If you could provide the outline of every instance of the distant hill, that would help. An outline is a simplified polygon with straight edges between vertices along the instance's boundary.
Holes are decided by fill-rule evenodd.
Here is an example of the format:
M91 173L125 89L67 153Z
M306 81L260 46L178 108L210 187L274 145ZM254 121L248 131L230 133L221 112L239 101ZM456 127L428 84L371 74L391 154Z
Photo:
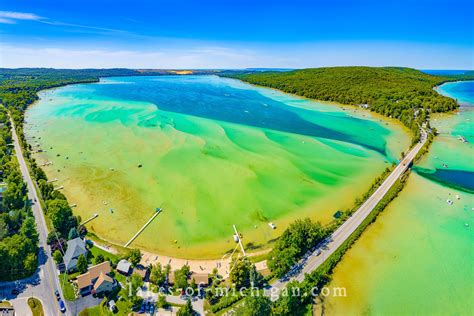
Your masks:
M437 112L445 112L453 110L458 106L453 99L439 95L433 88L441 83L455 80L468 79L472 74L455 75L451 76L434 76L411 68L389 67L331 67L327 68L304 69L285 72L270 72L226 74L226 76L242 80L254 84L278 89L282 91L314 99L352 105L363 105L371 110L386 116L399 119L403 124L412 129L415 140L418 133L419 126L426 121L430 113Z

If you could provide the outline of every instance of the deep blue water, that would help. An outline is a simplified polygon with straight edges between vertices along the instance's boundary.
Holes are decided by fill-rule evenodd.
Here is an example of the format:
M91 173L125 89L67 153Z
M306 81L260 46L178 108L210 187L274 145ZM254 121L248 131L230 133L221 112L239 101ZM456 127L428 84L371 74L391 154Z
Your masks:
M455 170L435 169L434 173L433 171L417 167L415 169L418 174L426 178L431 180L453 188L472 193L474 193L474 172L467 171L461 170Z
M452 137L456 137L456 135L464 135L468 139L470 139L469 135L472 135L473 125L469 115L474 104L474 81L463 81L444 84L437 90L442 94L456 99L458 102L466 107L460 109L460 115L464 118L455 126L451 132ZM413 168L417 173L426 178L444 185L468 192L474 193L474 172L466 170L438 169L431 170L418 167ZM459 159L466 159L474 162L474 156L470 157L459 157ZM460 146L466 146L466 144L459 143Z
M94 85L94 93L105 97L125 100L151 102L162 110L227 122L285 132L353 143L386 155L386 144L385 137L389 132L386 128L376 122L357 118L340 111L329 112L309 110L299 107L290 106L286 103L259 93L259 89L249 89L249 85L244 85L234 80L207 76L163 76L161 77L131 77L107 78L103 83ZM287 96L293 102L308 102L308 101ZM82 85L83 89L91 89L90 85ZM116 84L107 84L108 80Z

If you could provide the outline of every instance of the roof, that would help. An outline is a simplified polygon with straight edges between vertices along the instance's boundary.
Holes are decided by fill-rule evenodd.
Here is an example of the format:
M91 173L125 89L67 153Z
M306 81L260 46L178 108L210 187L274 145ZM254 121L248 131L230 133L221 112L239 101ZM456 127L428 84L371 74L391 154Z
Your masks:
M131 267L131 263L124 259L121 259L117 265L117 269L118 271L123 273L127 273L129 272Z
M76 238L68 241L67 244L67 250L64 256L64 261L65 265L68 270L76 267L77 259L81 254L86 256L87 252L86 245L84 240L83 240L79 237Z
M101 272L97 280L94 285L94 290L97 290L102 284L107 283L113 283L113 279L112 278L108 276Z
M101 273L105 274L109 274L111 270L110 262L109 261L105 261L105 262L99 264L91 267L88 272L78 276L76 281L79 289L92 285L92 282L99 277Z
M191 277L191 278L195 280L196 284L200 284L207 285L209 284L209 274L207 273L193 273Z
M141 265L137 265L139 266L136 266L133 272L134 273L138 274L143 278L145 278L148 272L148 270L144 267Z

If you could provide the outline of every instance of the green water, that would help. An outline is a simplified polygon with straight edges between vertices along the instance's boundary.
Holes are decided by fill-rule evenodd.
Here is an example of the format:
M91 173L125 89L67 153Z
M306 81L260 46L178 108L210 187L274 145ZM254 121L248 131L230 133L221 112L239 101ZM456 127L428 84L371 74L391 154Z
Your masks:
M472 146L473 118L472 105L464 103L460 111L453 114L433 116L432 123L440 132L429 153L418 166L426 170L443 170L443 176L435 180L426 178L415 172L411 174L407 185L401 193L368 229L345 256L336 269L330 286L347 287L347 297L328 297L325 302L326 315L472 315L474 308L474 196L461 186L473 170L474 151ZM469 95L446 94L463 100L472 99L473 89L464 89ZM456 138L463 134L471 143L462 143ZM457 190L445 180L450 179L459 185ZM453 200L454 205L448 205L447 199ZM449 91L457 90L456 87L448 87Z
M87 226L100 237L123 245L150 217L158 206L164 210L131 245L158 253L189 258L219 257L226 251L233 248L233 223L243 235L244 244L265 247L295 218L306 216L327 222L338 209L350 207L356 197L366 191L371 182L408 144L407 134L401 129L365 112L313 102L267 89L257 88L232 80L206 76L180 77L133 77L104 79L101 83L70 86L43 92L40 101L27 110L25 132L29 142L36 148L37 144L45 151L36 155L39 162L51 161L54 165L44 167L50 179L57 178L70 203L78 203L73 212L85 219L97 212L100 216ZM268 222L273 222L279 227L274 230L269 228Z

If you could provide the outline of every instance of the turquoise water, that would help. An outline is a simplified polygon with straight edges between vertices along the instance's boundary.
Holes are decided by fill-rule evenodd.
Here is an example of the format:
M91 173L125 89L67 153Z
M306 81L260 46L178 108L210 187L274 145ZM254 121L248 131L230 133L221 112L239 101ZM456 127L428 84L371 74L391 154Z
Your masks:
M88 224L88 229L103 238L119 244L125 243L148 219L157 207L165 209L132 244L160 254L190 258L220 257L225 251L233 249L232 225L236 225L245 238L245 244L262 248L277 237L292 220L307 216L326 223L337 210L351 207L355 199L367 190L371 183L408 145L408 134L393 120L387 120L358 108L324 104L253 86L235 80L209 76L164 76L160 77L126 77L102 79L100 83L67 86L41 93L41 100L27 111L25 133L30 144L44 151L35 156L39 163L53 162L44 168L49 178L57 178L70 202L78 205L73 211L84 219L99 213L98 218ZM274 231L268 227L270 220L278 226Z
M417 173L426 178L440 183L447 186L468 192L474 192L474 151L473 147L474 139L474 130L473 126L474 118L474 81L457 82L444 84L438 88L438 92L449 97L456 99L461 106L460 111L455 115L444 116L434 115L432 121L432 125L438 129L440 133L438 140L433 146L435 154L429 156L429 161L428 168L414 168ZM468 142L464 143L458 139L461 135Z
M346 254L335 269L330 287L346 287L347 297L328 297L325 301L325 315L472 315L474 310L474 196L471 192L474 152L472 145L473 116L472 105L466 103L461 109L453 113L433 115L430 123L440 131L429 151L416 167L417 172L411 174L403 191L389 205L368 228ZM472 100L472 82L443 84L440 91L460 100ZM456 137L461 134L467 138L469 143L460 142Z

